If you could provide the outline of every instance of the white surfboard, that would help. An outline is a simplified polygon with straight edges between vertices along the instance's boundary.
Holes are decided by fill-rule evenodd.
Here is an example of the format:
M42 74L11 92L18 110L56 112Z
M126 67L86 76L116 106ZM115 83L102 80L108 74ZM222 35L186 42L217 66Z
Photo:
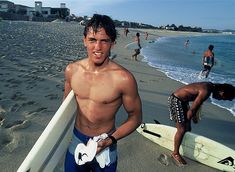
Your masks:
M186 132L180 147L180 154L187 157L191 159L199 162L211 167L224 171L235 172L235 152L234 150L219 143L203 136L195 134L190 132ZM173 151L174 141L174 136L176 132L176 128L170 126L159 124L153 124L148 123L140 125L136 130L145 137L156 143L161 146Z
M32 148L16 172L36 172L41 171L48 172L52 172L55 168L65 153L68 147L72 134L72 130L74 126L74 119L76 112L77 106L73 91L71 91L57 111L45 129Z

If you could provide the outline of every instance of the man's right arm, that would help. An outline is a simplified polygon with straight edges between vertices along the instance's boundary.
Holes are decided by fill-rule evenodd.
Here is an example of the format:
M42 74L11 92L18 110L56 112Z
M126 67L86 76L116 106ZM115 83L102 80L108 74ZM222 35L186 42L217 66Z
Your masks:
M196 115L197 112L203 103L209 96L211 94L209 94L207 89L201 88L199 91L198 95L197 96L190 107L190 108L187 113L187 117L190 121L192 117Z
M71 84L72 69L72 64L70 64L66 67L64 76L65 76L64 90L64 94L63 99L64 100L70 92L72 88L71 87L70 82Z

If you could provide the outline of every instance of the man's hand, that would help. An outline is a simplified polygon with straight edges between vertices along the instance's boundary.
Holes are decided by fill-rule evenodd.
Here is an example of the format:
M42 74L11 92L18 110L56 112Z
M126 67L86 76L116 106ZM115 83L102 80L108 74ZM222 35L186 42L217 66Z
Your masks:
M108 136L106 139L99 141L98 140L97 150L97 154L104 150L105 148L111 146L112 145L112 141Z
M192 119L193 115L192 109L191 111L190 108L187 112L187 119L190 121Z

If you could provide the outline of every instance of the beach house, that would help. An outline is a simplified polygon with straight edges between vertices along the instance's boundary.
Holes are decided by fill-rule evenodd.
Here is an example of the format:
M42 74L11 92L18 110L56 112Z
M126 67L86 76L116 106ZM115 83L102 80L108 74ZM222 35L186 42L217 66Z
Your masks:
M41 1L35 1L35 6L33 7L29 7L24 5L18 4L14 4L13 2L2 0L0 0L0 17L7 20L44 20L42 21L48 20L61 18L59 19L66 19L66 17L70 15L70 9L67 8L65 3L60 3L60 7L56 8L48 7L43 7L43 5Z

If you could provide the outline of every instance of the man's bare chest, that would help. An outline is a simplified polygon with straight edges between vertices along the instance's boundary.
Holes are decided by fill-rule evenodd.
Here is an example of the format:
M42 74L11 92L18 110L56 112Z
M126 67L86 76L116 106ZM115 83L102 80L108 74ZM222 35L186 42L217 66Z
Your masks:
M78 99L83 100L85 99L93 101L99 103L97 102L104 103L109 103L114 101L120 97L120 91L117 83L114 82L111 78L97 77L89 77L91 76L86 77L82 76L82 77L75 79L72 80L71 85L71 86L75 93Z

